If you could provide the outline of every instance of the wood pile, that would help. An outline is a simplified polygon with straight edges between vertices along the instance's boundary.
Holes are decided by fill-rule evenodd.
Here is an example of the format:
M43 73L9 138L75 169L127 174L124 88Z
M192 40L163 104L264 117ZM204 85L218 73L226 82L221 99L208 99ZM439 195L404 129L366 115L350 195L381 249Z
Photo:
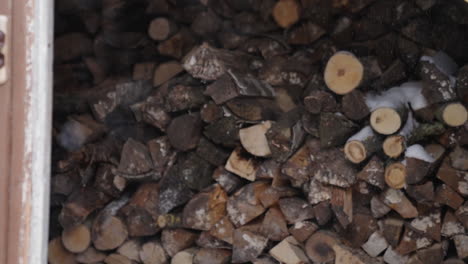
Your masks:
M461 0L87 0L56 0L54 84L54 117L49 256L49 264L164 264L283 263L288 264L321 263L455 264L468 262L468 52L468 3Z

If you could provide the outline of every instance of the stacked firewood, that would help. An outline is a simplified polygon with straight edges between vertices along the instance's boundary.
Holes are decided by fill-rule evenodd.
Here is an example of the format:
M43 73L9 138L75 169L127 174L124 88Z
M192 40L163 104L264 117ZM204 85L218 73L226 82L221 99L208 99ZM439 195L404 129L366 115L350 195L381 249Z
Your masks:
M95 263L130 264L317 263L460 264L468 261L468 59L468 4L460 0L106 0L56 0L53 157L49 255L49 264Z

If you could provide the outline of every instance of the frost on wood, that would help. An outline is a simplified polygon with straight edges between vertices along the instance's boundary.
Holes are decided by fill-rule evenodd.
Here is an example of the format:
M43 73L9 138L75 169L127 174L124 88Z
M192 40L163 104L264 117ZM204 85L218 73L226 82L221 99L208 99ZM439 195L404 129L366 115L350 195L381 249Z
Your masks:
M348 187L355 183L356 179L356 172L354 167L348 162L344 156L343 152L338 149L328 149L324 150L313 156L313 161L310 172L312 177L321 183L333 185L340 187Z
M233 248L232 263L242 263L255 260L261 253L267 245L268 239L262 236L255 234L251 232L247 231L235 230L233 236Z

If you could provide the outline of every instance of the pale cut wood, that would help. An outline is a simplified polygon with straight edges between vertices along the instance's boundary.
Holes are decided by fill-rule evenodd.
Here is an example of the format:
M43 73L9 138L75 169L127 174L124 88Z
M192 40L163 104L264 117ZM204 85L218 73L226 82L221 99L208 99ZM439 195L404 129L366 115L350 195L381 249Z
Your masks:
M382 107L377 109L371 113L370 119L370 123L373 129L379 133L385 135L389 135L394 133L398 131L401 126L403 121L400 115L397 110L390 108L386 107Z
M85 251L76 255L76 260L80 263L90 264L94 264L103 261L107 256L108 255L104 253L97 250L93 247L88 247Z
M163 264L167 263L168 259L168 257L160 243L161 242L155 241L149 241L142 246L140 251L139 254L141 261L145 264Z
M447 125L453 127L457 127L462 125L466 122L468 118L468 114L467 110L463 104L459 103L450 103L443 106L437 111L437 115L436 115L439 120L443 122Z
M166 18L162 17L160 17L152 20L149 26L148 30L148 34L153 40L160 41L165 40L168 38L177 31L177 27L175 23Z
M118 248L117 253L126 257L134 261L140 262L140 258L139 253L141 249L141 241L137 239L130 239L132 240L128 240L124 243Z
M75 256L71 252L67 251L63 245L60 237L57 237L49 242L48 247L48 262L51 264L76 264Z
M69 251L75 253L79 253L85 251L89 246L91 242L91 234L90 230L88 226L84 224L79 225L68 229L62 232L62 241L65 248Z
M308 259L304 252L300 247L299 243L294 237L290 236L282 241L274 247L269 251L270 255L274 257L274 258L282 263L287 264L298 264L307 263Z
M268 141L265 135L268 130L271 126L271 121L266 121L266 122L245 128L239 130L239 137L242 145L247 151L253 155L261 157L265 157L271 155L271 151L269 147Z
M389 245L386 240L383 236L378 230L371 235L366 243L362 245L362 247L366 253L370 255L372 257L376 257L386 249Z
M183 251L179 252L175 255L174 256L171 261L171 264L192 264L193 262L194 257L198 250L199 249L194 248L190 248Z
M396 158L398 157L404 152L405 148L404 144L405 140L404 136L398 135L391 135L393 136L389 136L384 140L382 148L384 152L388 157L392 158Z
M168 61L170 62L163 63L159 65L156 69L154 73L153 80L153 84L154 86L158 86L162 84L171 79L183 71L183 69L179 62L175 61Z
M387 166L385 170L385 181L389 187L396 189L400 189L404 187L406 183L406 168L402 163L396 162Z
M359 86L364 76L364 68L362 64L354 54L345 51L341 51L336 53L331 57L327 63L324 74L324 80L328 88L332 91L337 94L342 95L349 93Z
M347 158L352 162L357 164L365 160L367 156L367 153L366 148L362 142L355 140L346 143L345 146L344 151Z
M257 163L252 157L247 157L242 152L241 148L238 148L233 151L228 160L225 166L226 170L235 174L250 181L255 181L256 177Z
M114 249L118 247L127 239L128 235L127 227L126 226L119 217L109 215L105 216L98 216L93 224L92 233L92 237L93 243L96 248L100 250L109 250Z
M404 218L413 218L418 216L418 211L416 207L414 207L410 200L406 197L404 193L400 190L389 188L382 195L382 201L388 206L400 214Z
M300 7L299 3L295 0L280 0L274 6L272 11L272 15L278 25L283 28L287 28L295 24L299 20L300 16Z
M109 264L135 264L137 263L133 261L122 255L118 254L110 254L104 261L104 263Z

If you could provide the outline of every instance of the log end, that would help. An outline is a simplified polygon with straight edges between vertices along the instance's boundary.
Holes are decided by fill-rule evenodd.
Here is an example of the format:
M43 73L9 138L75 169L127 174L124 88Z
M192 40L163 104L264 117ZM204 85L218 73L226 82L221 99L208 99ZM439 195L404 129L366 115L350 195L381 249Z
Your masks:
M385 170L385 181L389 187L393 188L394 189L400 189L404 187L406 183L406 167L402 164L398 162L389 165Z
M373 129L380 134L387 135L393 134L398 131L402 124L402 120L400 116L396 110L391 108L385 107L381 107L383 108L379 108L372 112L370 119L370 123Z
M400 156L403 152L405 148L404 145L405 140L403 136L398 135L394 135L386 138L383 143L383 150L386 155L391 158L396 158Z
M363 143L359 141L355 140L353 140L346 143L344 149L345 154L347 158L347 159L356 164L360 163L365 160L367 156L367 152L365 147Z
M363 78L364 74L364 68L362 64L352 53L342 51L335 54L331 57L327 63L324 74L324 80L328 88L337 94L342 95L349 93L359 86Z
M445 107L442 113L442 118L445 123L449 126L455 127L463 125L467 120L468 116L468 114L466 108L460 103L451 103Z

